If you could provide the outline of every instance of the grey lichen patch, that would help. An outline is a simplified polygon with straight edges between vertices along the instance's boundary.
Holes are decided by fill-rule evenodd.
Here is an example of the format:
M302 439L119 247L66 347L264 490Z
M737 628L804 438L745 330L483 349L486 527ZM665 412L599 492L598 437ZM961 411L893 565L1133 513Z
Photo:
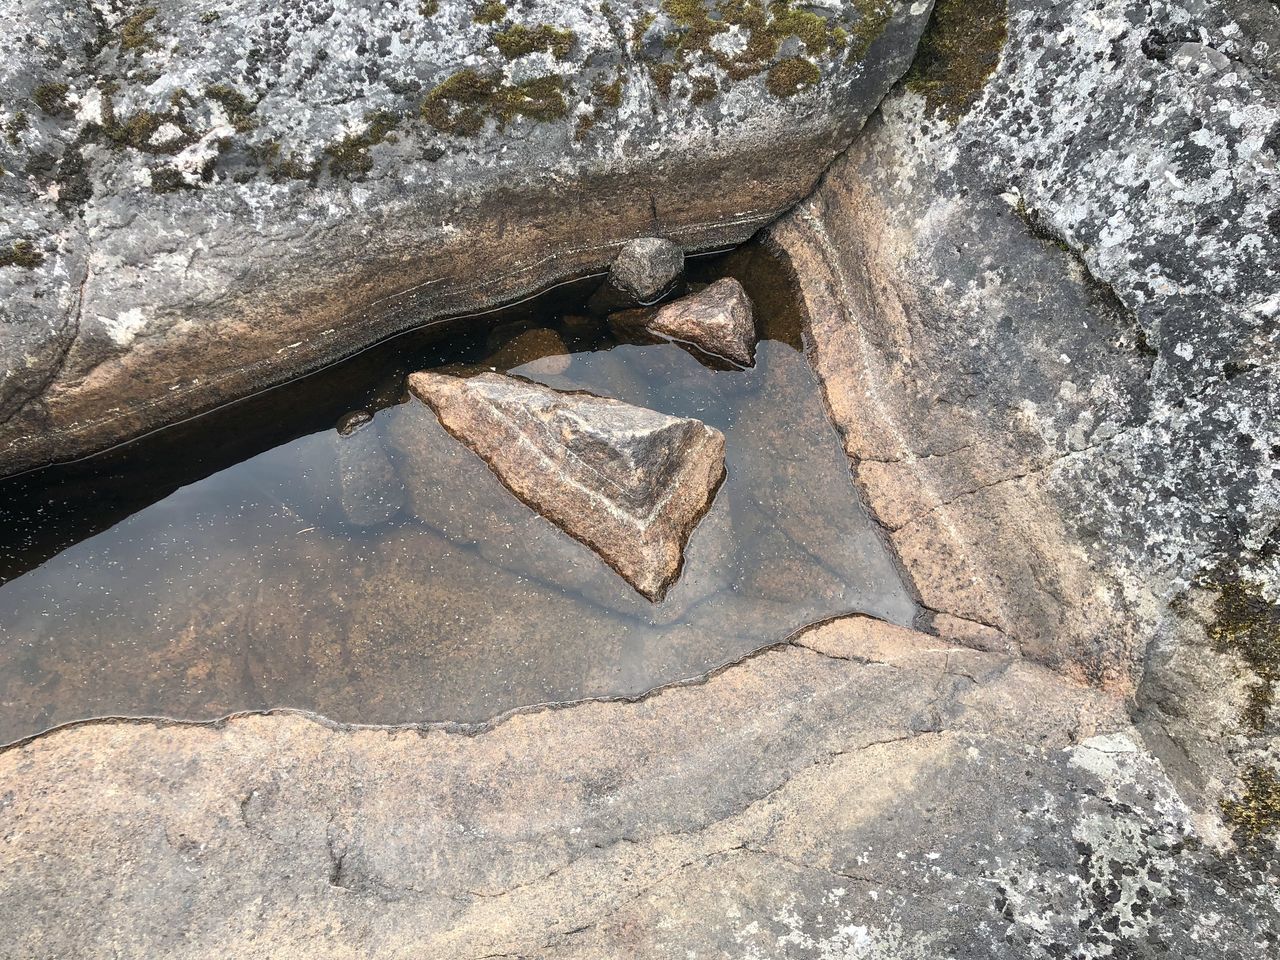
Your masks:
M1239 655L1258 679L1251 685L1242 721L1247 729L1258 733L1264 729L1274 701L1274 687L1280 680L1280 605L1270 602L1252 586L1236 579L1223 585L1215 605L1215 619L1209 629L1209 635L1219 650Z
M473 136L482 130L487 119L492 119L502 127L519 115L540 122L566 117L568 112L562 77L548 75L513 85L497 73L483 73L472 68L463 68L440 83L425 98L420 109L421 116L429 124L439 130L461 136Z
M1221 807L1225 818L1247 839L1256 839L1268 834L1280 834L1280 778L1273 769L1256 763L1246 769L1241 778L1244 788L1238 797L1222 800Z
M988 79L996 69L1007 38L1007 0L937 0L930 23L921 41L916 60L907 78L908 88L922 95L931 111L942 115L953 124L959 121L977 101Z
M29 240L15 240L6 248L0 248L0 268L14 266L30 270L35 269L43 263L45 258L44 254Z
M70 88L66 82L51 82L38 85L32 93L32 98L41 111L49 115L54 116L64 113L67 109L66 96Z
M516 24L495 34L493 41L504 58L510 60L536 52L545 51L562 60L569 57L577 38L573 31L545 24L529 27L522 24Z

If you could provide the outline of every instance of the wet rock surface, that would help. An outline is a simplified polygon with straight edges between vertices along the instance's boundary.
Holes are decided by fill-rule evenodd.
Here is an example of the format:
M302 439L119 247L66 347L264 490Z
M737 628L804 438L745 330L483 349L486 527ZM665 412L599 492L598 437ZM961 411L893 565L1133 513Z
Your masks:
M462 0L401 0L381 4L232 0L212 8L182 0L139 3L3 0L0 45L0 224L0 358L0 474L91 451L280 382L426 320L476 311L609 266L627 240L659 234L692 251L741 242L805 193L908 64L929 5L841 0L815 15L790 4L681 3L660 11L650 2L539 1L520 5Z
M1125 716L1122 702L1017 658L978 653L937 638L854 617L820 627L692 686L670 688L633 703L592 704L521 714L474 736L445 730L343 730L297 715L245 716L213 726L88 724L0 751L1 929L8 957L331 956L377 950L380 956L730 957L1025 958L1059 954L1263 958L1277 929L1275 859L1217 851Z
M749 367L754 363L756 340L755 317L751 302L740 282L733 278L723 278L701 290L667 304L654 311L625 311L610 317L611 322L623 329L643 331L657 337L692 346L710 357L722 359L743 367Z
M724 476L724 436L696 420L676 418L611 399L580 393L564 393L527 381L490 373L466 378L423 372L409 376L409 390L433 409L448 432L478 455L513 493L567 533L591 547L629 583L650 600L661 599L682 568L684 544L709 507Z
M639 303L647 303L658 299L682 276L684 267L684 252L678 245L662 238L640 238L624 245L610 267L609 282L622 293Z

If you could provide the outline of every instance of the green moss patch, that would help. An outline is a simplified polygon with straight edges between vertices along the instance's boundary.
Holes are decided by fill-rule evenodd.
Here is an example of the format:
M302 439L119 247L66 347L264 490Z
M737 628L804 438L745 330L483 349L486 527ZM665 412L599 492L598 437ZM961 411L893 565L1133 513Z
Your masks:
M1209 628L1209 635L1218 650L1238 654L1258 677L1258 682L1251 686L1242 721L1249 730L1259 732L1264 728L1268 715L1274 704L1273 684L1280 682L1280 606L1270 602L1254 588L1241 580L1223 585L1214 607L1215 619Z
M44 254L39 250L28 240L13 241L7 248L0 248L0 267L14 266L30 270L34 269L43 263L45 258Z
M916 59L907 77L907 87L923 96L930 111L942 115L953 124L958 122L978 100L988 80L997 67L1007 36L1007 0L937 0L930 22L921 40Z
M358 134L349 134L341 140L326 147L324 152L328 159L328 171L335 176L357 179L372 169L373 161L369 152L371 148L389 139L400 121L394 113L383 109L366 115L366 128Z
M741 80L768 72L766 87L775 96L788 97L819 82L822 73L815 58L831 56L846 46L849 36L843 24L807 10L795 9L792 0L662 0L662 8L679 29L666 40L672 59L650 64L650 74L662 95L669 96L673 77L700 62L710 62L725 72L731 80ZM745 47L732 56L714 48L713 39L736 26L746 38ZM802 42L806 56L777 60L782 45L792 36ZM696 103L705 102L715 95L705 83L699 84L696 79L690 85L690 98Z
M774 96L782 98L793 96L803 88L817 84L822 76L816 64L801 57L793 57L782 60L769 70L766 83L767 88Z
M288 180L297 180L308 181L314 184L318 179L322 166L322 161L318 159L306 161L293 154L286 154L279 140L271 139L249 148L249 153L253 160L266 169L271 178L277 182Z
M1226 820L1248 838L1257 838L1269 833L1280 832L1280 780L1275 771L1261 765L1252 765L1241 776L1245 788L1239 797L1225 800L1220 804Z
M496 24L501 22L507 17L508 7L500 0L487 0L480 7L472 19L477 23L484 24Z
M150 23L158 14L156 7L147 7L134 14L123 22L120 33L120 45L123 50L139 52L155 46L155 36L150 27Z
M872 44L884 33L892 19L896 6L886 0L864 0L859 4L861 17L851 29L848 41L848 59L859 60L867 54Z
M186 182L180 172L170 167L161 167L151 171L151 185L153 192L160 194L172 192L181 189L186 189L190 187Z
M495 34L493 40L503 57L510 60L535 52L544 51L550 52L558 59L567 59L577 39L573 31L543 24L535 27L529 27L522 24L516 24Z
M66 96L69 90L69 85L61 82L52 82L39 85L33 90L32 99L45 114L56 116L66 111L67 105Z
M225 84L215 84L206 89L205 94L208 98L221 106L236 130L243 133L253 129L256 124L251 115L256 107L256 102L250 100L235 89Z
M18 146L21 141L21 135L30 127L30 121L28 116L25 111L19 111L9 120L5 127L8 142L13 146Z
M472 68L463 68L432 89L423 102L419 111L426 122L441 131L461 136L473 136L483 129L486 119L494 119L501 127L519 115L541 122L567 117L568 109L564 96L563 81L559 76L546 76L518 84L511 84L496 73L482 73Z

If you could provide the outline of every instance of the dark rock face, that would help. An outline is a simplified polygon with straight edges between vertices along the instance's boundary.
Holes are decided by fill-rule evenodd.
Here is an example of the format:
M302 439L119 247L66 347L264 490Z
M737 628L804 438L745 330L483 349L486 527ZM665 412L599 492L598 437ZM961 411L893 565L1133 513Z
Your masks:
M1276 536L1280 484L1280 382L1275 375L1280 332L1280 235L1275 216L1280 119L1273 51L1279 27L1274 3L1012 1L945 5L923 46L929 52L815 194L772 231L797 268L809 314L814 356L861 485L939 628L972 644L1012 647L1081 678L1139 698L1147 732L1191 795L1215 810L1242 766L1266 762L1267 736L1277 721L1248 719L1245 692L1264 657L1229 650L1231 629L1214 626L1223 579L1248 581L1262 606L1280 601Z
M578 393L566 393L498 374L483 374L467 379L422 372L410 376L410 390L434 410L444 428L483 459L507 488L564 531L591 547L630 584L651 600L661 599L680 571L685 543L709 506L724 475L724 436L698 421L671 417L615 400Z
M612 285L636 302L645 303L656 300L681 277L684 267L684 252L678 245L660 238L641 238L625 244L610 267L609 280Z
M634 237L660 235L691 251L740 242L804 195L907 66L930 4L840 0L816 14L781 4L680 3L656 16L651 2L539 1L521 6L408 0L377 4L235 0L210 10L177 0L138 5L2 0L0 21L13 26L0 40L0 354L0 473L90 451L286 379L410 326L518 298L558 280L603 270Z

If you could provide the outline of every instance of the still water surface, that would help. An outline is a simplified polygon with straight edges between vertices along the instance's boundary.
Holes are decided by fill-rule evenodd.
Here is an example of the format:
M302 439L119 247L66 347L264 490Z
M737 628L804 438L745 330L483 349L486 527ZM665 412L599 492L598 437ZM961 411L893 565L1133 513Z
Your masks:
M908 624L916 608L855 492L843 452L800 344L781 273L758 249L702 269L739 275L756 302L762 340L754 370L717 370L677 345L627 343L562 301L542 300L500 327L449 340L411 336L167 438L0 484L0 743L87 716L140 715L206 719L241 710L294 706L348 722L482 721L519 705L637 693L740 657L819 619L856 610ZM491 476L455 468L459 452L426 407L402 395L404 374L413 368L500 368L561 389L585 390L709 423L725 432L728 475L711 510L691 539L681 580L659 605L644 600L592 554L511 498ZM345 433L335 428L344 402L374 412L371 421Z

